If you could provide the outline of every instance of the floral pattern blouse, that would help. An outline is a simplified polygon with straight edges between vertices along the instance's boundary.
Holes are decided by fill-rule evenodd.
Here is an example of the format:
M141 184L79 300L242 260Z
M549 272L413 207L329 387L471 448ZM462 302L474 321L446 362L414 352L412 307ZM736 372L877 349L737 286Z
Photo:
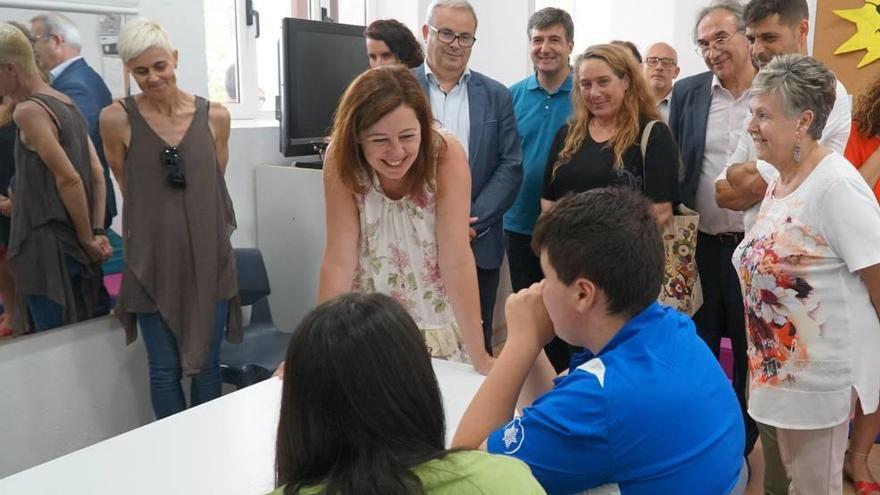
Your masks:
M867 413L876 410L880 393L880 369L876 365L876 357L880 351L880 322L858 270L880 263L880 208L869 187L849 163L836 152L825 157L797 189L784 197L774 197L777 180L771 182L755 223L735 252L733 262L739 274L745 307L750 375L749 414L758 421L776 427L795 429L820 429L840 424L848 419L854 386Z
M423 333L432 356L462 362L467 361L460 333L450 306L439 268L437 239L435 231L436 215L436 195L426 189L419 195L393 200L386 196L374 174L372 185L362 194L355 195L359 216L360 231L358 252L360 260L353 280L353 290L367 292L383 292L399 302L405 307Z

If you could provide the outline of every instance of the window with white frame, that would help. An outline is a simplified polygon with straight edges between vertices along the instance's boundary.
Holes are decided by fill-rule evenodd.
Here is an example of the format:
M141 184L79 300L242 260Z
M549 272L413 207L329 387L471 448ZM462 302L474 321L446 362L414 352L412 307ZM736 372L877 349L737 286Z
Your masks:
M241 104L241 83L238 44L238 14L235 0L204 0L204 11L207 58L208 96L210 100L228 104Z
M204 0L209 97L213 100L223 102L228 106L233 117L237 119L258 118L274 118L279 84L279 56L282 18L297 17L359 25L364 25L366 18L366 0L250 0L252 10L258 14L248 16L246 0ZM248 24L249 16L252 22Z

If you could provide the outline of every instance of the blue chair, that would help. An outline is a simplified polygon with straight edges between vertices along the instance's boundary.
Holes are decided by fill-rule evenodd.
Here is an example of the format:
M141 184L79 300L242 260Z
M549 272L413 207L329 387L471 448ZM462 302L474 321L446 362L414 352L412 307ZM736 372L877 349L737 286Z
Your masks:
M239 344L230 344L225 339L221 345L220 359L223 382L231 384L240 389L269 378L283 359L286 352L291 334L278 329L272 319L267 297L271 292L265 266L259 248L238 248L234 250L238 278L239 295L243 307L251 306L251 315L249 323L243 328L243 341Z

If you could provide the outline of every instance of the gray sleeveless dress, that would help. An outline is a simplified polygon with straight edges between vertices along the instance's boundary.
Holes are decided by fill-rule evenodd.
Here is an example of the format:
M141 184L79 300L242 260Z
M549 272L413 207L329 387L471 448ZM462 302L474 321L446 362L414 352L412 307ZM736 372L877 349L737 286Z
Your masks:
M31 329L28 321L27 296L43 295L61 306L64 325L91 318L94 312L101 280L99 265L91 262L79 243L72 223L58 192L54 176L48 167L36 153L26 148L17 133L15 144L15 157L16 169L10 238L7 257L16 280L16 317L12 327L16 334L28 333ZM88 205L92 204L93 196L87 125L81 113L73 106L48 95L35 94L28 98L43 107L51 117L58 132L60 145L81 178ZM72 286L65 260L66 255L82 265L82 274L76 287ZM92 209L89 205L90 222Z
M242 320L232 248L229 238L236 227L234 213L223 175L218 166L208 119L209 105L205 99L196 96L196 108L192 123L177 146L186 179L186 189L174 189L167 183L167 172L159 157L168 144L154 132L138 110L134 97L130 96L122 102L127 112L131 131L130 145L124 163L123 247L126 265L115 312L125 327L128 345L137 339L136 314L158 312L176 338L184 374L195 374L202 370L212 335L216 303L229 301L226 339L234 343L241 342Z

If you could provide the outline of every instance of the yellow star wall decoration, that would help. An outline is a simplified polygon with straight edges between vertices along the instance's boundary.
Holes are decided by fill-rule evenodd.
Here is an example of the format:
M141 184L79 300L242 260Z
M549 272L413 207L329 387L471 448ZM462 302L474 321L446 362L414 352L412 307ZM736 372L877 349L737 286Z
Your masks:
M853 9L832 10L838 16L856 24L857 32L850 38L837 48L835 55L862 50L867 50L865 55L858 64L859 69L880 58L880 5L866 1L862 7Z

